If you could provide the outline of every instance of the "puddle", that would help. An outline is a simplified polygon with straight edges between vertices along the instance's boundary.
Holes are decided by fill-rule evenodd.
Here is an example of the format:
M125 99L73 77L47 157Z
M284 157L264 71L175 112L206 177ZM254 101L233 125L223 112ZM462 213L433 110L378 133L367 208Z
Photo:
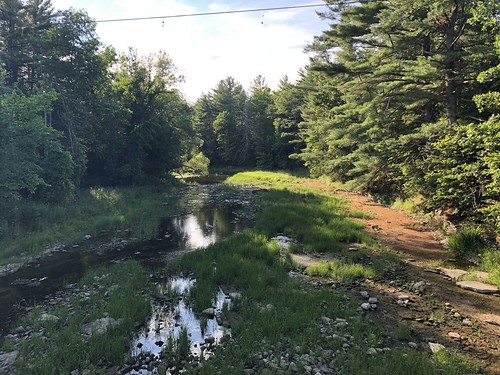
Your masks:
M159 356L163 349L170 343L176 342L182 331L186 330L189 338L191 354L196 357L205 359L212 355L211 348L213 344L217 345L223 337L230 334L230 330L218 324L216 317L222 311L225 305L230 309L231 299L220 289L214 302L215 316L206 320L206 324L202 327L202 321L186 304L185 298L191 287L195 284L195 280L183 277L174 277L157 285L159 296L172 296L165 299L157 299L153 304L151 317L145 328L141 330L133 340L131 346L131 355L137 357L144 353L148 353ZM155 373L144 368L128 372L134 375L142 375Z

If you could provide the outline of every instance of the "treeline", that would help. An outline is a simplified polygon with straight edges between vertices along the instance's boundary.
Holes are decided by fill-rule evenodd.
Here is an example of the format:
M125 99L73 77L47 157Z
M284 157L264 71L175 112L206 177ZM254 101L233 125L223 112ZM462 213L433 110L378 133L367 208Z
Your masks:
M307 69L307 74L299 85L308 91L302 109L304 121L300 125L300 137L307 145L299 155L313 175L327 175L348 185L386 198L422 196L430 209L439 209L455 218L472 217L489 224L498 234L500 226L500 3L495 1L441 0L392 0L388 1L363 1L349 6L332 0L327 10L321 15L330 21L330 28L315 38L309 49L315 55Z
M157 182L182 165L183 159L193 147L195 138L191 124L191 108L176 87L180 79L170 58L163 52L140 58L133 49L127 54L117 54L112 48L103 46L96 35L95 24L84 12L75 10L55 11L49 0L2 0L0 6L0 197L3 208L22 199L33 199L46 202L61 202L72 198L75 191L81 186L96 185L127 185Z
M69 199L79 186L144 184L158 182L175 170L196 171L210 166L279 169L307 168L313 176L327 176L352 188L372 193L385 200L421 196L429 210L438 209L450 215L473 218L488 224L497 232L500 228L500 6L497 1L442 0L405 0L345 2L327 1L325 29L306 49L313 56L295 84L284 78L274 93L260 75L247 92L232 76L225 79L190 106L175 86L181 79L166 52L141 58L133 50L123 55L101 44L95 32L95 23L83 11L55 11L48 0L0 0L0 63L3 70L0 82L0 200L33 199L52 202Z

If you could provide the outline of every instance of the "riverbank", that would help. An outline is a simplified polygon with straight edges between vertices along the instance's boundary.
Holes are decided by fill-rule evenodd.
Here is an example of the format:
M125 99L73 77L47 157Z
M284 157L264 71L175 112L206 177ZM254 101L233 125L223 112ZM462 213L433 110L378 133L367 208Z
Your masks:
M155 316L176 307L174 300L179 298L199 317L202 324L208 323L207 313L228 331L220 340L206 342L213 354L207 358L194 355L194 349L188 335L176 343L160 340L163 349L160 356L141 349L138 358L127 360L132 349L123 347L121 360L100 363L97 357L73 365L72 371L81 374L90 372L146 374L155 371L161 374L182 372L208 374L218 373L243 374L276 373L369 374L465 374L487 372L496 373L495 361L496 349L487 350L487 344L493 348L498 341L481 322L472 319L469 326L456 316L458 312L454 303L440 300L434 295L436 285L427 281L421 274L415 275L411 262L372 237L386 229L366 226L377 214L364 212L363 207L349 208L346 199L333 196L335 186L281 174L259 173L258 175L238 174L227 183L267 187L264 193L253 187L245 191L252 196L258 191L260 209L255 211L257 221L254 228L167 262L164 266L156 269L144 283L157 301ZM193 283L191 288L180 296L168 294L157 278L188 274ZM22 358L43 356L47 349L29 343L35 335L19 333L33 350L18 357L17 362L24 363ZM110 317L118 321L121 317L105 315L108 309L104 306L99 315L85 318L85 324ZM216 308L214 299L221 290L232 300ZM246 209L246 198L233 196L230 200ZM12 341L5 349L8 354L20 349ZM80 337L83 333L81 325L74 325L73 335ZM133 343L136 350L145 347L137 338ZM48 309L41 313L58 316L56 311ZM447 334L459 331L458 339ZM194 194L190 207L198 204ZM111 288L98 286L104 293ZM153 330L148 334L154 338L157 332Z

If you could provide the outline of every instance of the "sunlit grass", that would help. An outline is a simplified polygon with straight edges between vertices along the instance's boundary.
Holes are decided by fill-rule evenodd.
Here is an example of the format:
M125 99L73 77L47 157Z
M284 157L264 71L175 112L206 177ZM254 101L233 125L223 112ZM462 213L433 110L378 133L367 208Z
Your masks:
M321 261L307 267L305 271L307 275L316 276L329 277L337 281L349 283L358 278L366 278L375 276L375 273L373 269L364 266L360 264L352 263L345 263L340 260L336 259L332 261Z
M82 190L75 201L64 205L54 206L31 202L19 202L10 213L1 213L0 248L0 264L11 262L22 256L34 255L42 251L45 247L57 244L67 244L81 239L88 234L93 236L103 231L128 230L129 237L148 238L154 235L157 229L158 218L170 215L172 210L171 205L163 205L169 199L164 196L165 191L171 191L173 186L159 186L157 187L110 188L94 188L87 190Z

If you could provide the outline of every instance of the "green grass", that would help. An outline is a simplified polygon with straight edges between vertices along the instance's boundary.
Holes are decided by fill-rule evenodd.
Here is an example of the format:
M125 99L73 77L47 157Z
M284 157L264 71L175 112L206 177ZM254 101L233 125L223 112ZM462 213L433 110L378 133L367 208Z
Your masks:
M57 318L46 320L42 319L42 308L37 308L21 320L20 324L31 327L34 332L43 332L43 335L34 335L30 338L21 339L16 366L17 374L67 374L76 369L88 369L94 374L104 373L107 366L123 364L129 350L130 340L137 323L144 323L150 311L149 297L143 292L148 289L148 278L143 268L136 261L122 264L101 268L87 274L80 283L80 289L88 292L89 298L80 295L73 298L70 305L50 308L46 313ZM82 325L107 316L120 322L102 334L95 333L89 338L85 338L81 332Z
M455 257L462 258L466 258L475 257L483 251L486 247L486 242L479 228L472 227L470 228L463 228L454 233L449 236L448 242L448 246L450 250Z
M170 215L170 205L162 205L169 199L164 196L164 192L172 190L172 186L156 187L110 188L94 188L87 190L82 190L74 202L56 206L31 202L21 202L14 204L10 211L0 213L0 265L15 261L24 256L34 255L44 250L45 247L57 244L65 244L80 240L85 235L89 234L94 236L102 231L131 230L128 235L132 237L145 238L154 235L157 228L158 218Z
M483 252L481 258L481 262L480 267L482 271L489 272L489 279L488 281L500 287L500 250L496 249L490 249Z
M337 281L348 283L352 282L355 278L363 278L363 279L375 276L375 273L373 269L364 266L360 264L352 263L345 263L340 260L336 259L332 261L322 261L307 267L305 273L311 276L316 276L329 277Z
M336 354L330 359L337 373L354 374L465 374L473 372L478 368L461 359L450 363L453 353L434 357L425 352L399 348L393 336L387 334L387 328L369 322L358 308L362 301L330 288L318 288L304 281L290 278L287 273L294 265L271 238L278 233L285 233L298 241L296 246L312 251L329 251L340 257L330 262L320 262L317 266L309 268L310 273L337 277L347 281L376 274L375 269L367 268L356 262L364 257L362 250L347 256L345 246L352 242L371 243L371 239L352 218L341 200L291 186L297 181L295 177L258 172L238 174L228 182L252 185L255 177L261 187L265 183L270 190L262 196L263 209L253 230L216 243L205 249L189 253L168 266L171 273L192 273L197 281L190 291L189 303L198 312L210 306L220 286L238 292L242 295L225 314L232 326L232 339L217 348L214 356L204 362L199 370L188 368L187 373L212 374L238 374L249 368L257 369L255 373L270 374L275 372L265 366L259 356L264 352L273 351L277 357L284 356L293 357L297 351L319 355L323 349L332 349ZM375 268L382 270L396 261L392 257L381 254ZM392 347L390 351L371 356L367 355L368 347ZM337 327L323 325L325 317L334 322L337 318L344 319L346 323ZM304 373L307 363L298 358L299 373ZM401 327L399 335L407 339L412 333ZM349 346L344 348L344 337L351 337Z
M340 373L359 374L467 374L476 368L461 360L464 366L459 368L449 361L437 360L427 353L397 348L385 329L367 321L358 309L360 301L349 297L343 293L333 291L329 288L316 288L310 284L287 277L291 264L282 258L275 242L262 235L248 231L234 237L214 244L205 249L187 254L169 267L171 272L192 272L197 281L192 290L204 291L191 294L191 303L198 312L212 303L198 297L208 293L212 299L220 286L240 292L242 296L225 315L232 325L232 339L216 349L216 355L205 361L201 370L188 369L187 373L214 374L240 374L247 368L258 368L257 373L270 373L259 358L260 353L271 350L279 356L294 355L297 347L305 353L312 351L316 356L324 349L332 349L336 351L334 358L335 369ZM333 321L338 318L346 320L346 324L336 328L332 325L326 328L321 324L325 316ZM392 347L391 351L371 357L366 354L369 347ZM352 336L349 347L344 349L342 337ZM297 361L299 368L307 364Z

